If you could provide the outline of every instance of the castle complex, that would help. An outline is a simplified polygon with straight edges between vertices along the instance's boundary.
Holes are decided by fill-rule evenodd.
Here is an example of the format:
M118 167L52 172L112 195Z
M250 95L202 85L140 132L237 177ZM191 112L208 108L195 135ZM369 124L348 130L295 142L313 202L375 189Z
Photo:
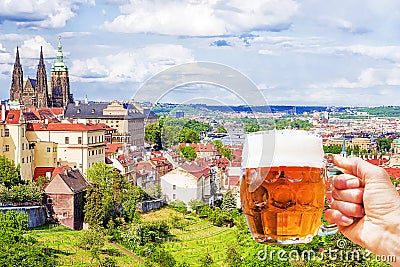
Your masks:
M63 60L63 56L61 42L60 37L59 40L58 48L56 61L51 69L51 80L49 86L47 80L46 68L44 63L42 47L41 49L39 63L37 69L36 80L28 77L24 85L22 65L20 64L19 50L17 46L16 57L12 77L12 81L10 91L10 101L14 101L18 102L26 107L30 107L33 106L38 108L47 107L60 107L65 108L69 103L73 102L73 97L70 93L70 88L68 72L68 68Z

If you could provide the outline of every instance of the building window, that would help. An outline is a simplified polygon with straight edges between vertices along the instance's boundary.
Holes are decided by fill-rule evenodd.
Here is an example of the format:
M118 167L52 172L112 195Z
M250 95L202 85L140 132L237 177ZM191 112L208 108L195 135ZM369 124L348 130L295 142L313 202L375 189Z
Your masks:
M57 151L56 147L53 147L53 152L56 152Z
M97 136L95 136L95 143L97 143Z
M30 156L30 161L28 162L32 162L32 156Z
M176 190L176 185L173 185L173 190Z
M82 137L78 137L78 144L82 144Z
M47 151L48 153L51 152L51 148L49 147L47 147Z
M56 162L56 158L55 157L53 161L54 161L55 164Z
M25 148L24 143L22 143L22 150L26 149Z
M9 129L5 129L5 137L9 137Z
M176 199L176 194L173 194L173 199Z
M69 144L69 137L65 137L65 144Z
M9 145L5 145L5 151L8 152L9 150Z
M4 135L4 129L1 129L1 137L5 136Z
M20 129L22 130L22 137L25 137L25 128Z
M25 163L25 158L22 158L22 163Z

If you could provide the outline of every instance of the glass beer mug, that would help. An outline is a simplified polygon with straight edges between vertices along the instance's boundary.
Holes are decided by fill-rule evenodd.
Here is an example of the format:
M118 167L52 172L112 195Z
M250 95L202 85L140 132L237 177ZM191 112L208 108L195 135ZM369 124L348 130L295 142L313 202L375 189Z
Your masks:
M334 234L337 230L337 226L328 226L329 230L322 225L321 218L325 203L326 182L327 176L321 138L304 131L296 130L273 130L248 134L243 148L242 161L243 174L241 179L240 196L243 211L254 240L260 243L289 244L309 243L316 234L329 232Z

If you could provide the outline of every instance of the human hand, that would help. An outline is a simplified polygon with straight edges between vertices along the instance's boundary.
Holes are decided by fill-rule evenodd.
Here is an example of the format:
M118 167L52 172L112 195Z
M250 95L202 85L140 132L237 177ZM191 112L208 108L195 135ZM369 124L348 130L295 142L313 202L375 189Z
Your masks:
M352 241L365 247L374 253L380 255L395 255L400 256L400 197L391 182L389 176L384 169L369 163L359 158L344 158L339 156L335 156L334 161L335 165L344 170L344 174L339 175L334 178L332 195L333 201L330 208L325 213L325 217L328 222L337 224L341 232Z

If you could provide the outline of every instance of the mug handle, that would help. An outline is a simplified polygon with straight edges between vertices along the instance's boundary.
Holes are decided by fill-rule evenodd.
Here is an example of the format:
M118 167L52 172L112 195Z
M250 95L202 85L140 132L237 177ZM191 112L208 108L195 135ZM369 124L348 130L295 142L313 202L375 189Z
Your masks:
M335 234L338 230L338 226L336 224L326 225L322 224L324 225L321 225L318 233L319 236L326 236ZM334 177L343 173L340 169L333 167L331 168L330 169L328 165L326 169L325 168L326 173L327 181L329 180L328 173L330 172L332 173L331 177L333 182ZM332 183L330 186L330 190L332 187Z

